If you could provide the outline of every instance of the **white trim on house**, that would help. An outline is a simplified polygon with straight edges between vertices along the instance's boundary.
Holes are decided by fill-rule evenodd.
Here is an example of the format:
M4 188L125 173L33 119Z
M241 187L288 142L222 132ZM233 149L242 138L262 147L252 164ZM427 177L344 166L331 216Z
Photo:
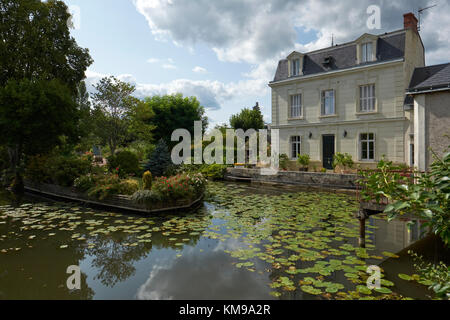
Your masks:
M286 84L293 82L300 82L314 78L323 77L327 77L330 75L349 72L355 72L359 71L363 69L367 69L374 68L391 64L403 63L405 58L403 58L393 60L375 63L364 65L359 65L351 68L335 70L327 72L320 73L293 78L278 81L269 83L269 87Z
M330 123L315 122L313 123L295 124L281 125L275 126L277 125L273 125L270 127L274 129L291 128L300 128L305 127L322 126L339 125L368 123L391 122L406 121L410 121L405 117L399 117L395 118L373 119L363 120L359 120L361 119L355 120L341 121L337 121Z

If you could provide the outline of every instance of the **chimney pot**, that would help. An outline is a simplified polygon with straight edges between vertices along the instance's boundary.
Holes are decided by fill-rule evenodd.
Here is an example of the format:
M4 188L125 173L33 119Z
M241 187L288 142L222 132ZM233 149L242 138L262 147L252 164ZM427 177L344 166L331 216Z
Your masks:
M411 29L417 33L418 33L418 20L412 12L404 14L404 28L407 29Z

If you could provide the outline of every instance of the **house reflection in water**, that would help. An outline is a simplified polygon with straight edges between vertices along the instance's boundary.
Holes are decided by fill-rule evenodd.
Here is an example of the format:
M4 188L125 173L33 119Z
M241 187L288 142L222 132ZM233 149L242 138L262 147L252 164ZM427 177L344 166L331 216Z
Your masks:
M389 248L393 252L398 252L424 237L426 229L422 227L424 221L412 218L402 217L389 222L385 219L371 217L370 220L369 225L376 228L369 228L374 232L367 235L372 241L373 244L378 248Z

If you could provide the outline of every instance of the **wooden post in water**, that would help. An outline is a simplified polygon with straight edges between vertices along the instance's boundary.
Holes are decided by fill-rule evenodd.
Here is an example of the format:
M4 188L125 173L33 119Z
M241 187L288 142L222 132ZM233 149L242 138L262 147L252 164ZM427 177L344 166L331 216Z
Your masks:
M360 222L359 235L359 245L361 248L365 248L366 246L366 221L368 217L368 215L365 209L360 209L358 216L359 222Z
M366 247L366 243L365 239L366 235L365 225L366 219L363 217L359 219L360 223L359 240L359 245L361 248L365 248Z

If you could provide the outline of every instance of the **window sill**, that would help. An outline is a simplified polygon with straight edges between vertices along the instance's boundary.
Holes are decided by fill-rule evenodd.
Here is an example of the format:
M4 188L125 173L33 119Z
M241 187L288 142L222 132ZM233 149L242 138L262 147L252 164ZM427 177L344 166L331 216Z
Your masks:
M337 118L339 116L336 114L332 115L323 115L319 116L319 119L333 118Z
M300 117L296 118L288 118L288 121L292 121L305 120L304 117Z
M369 115L374 115L379 114L378 111L372 111L368 112L356 112L357 117L358 116Z

